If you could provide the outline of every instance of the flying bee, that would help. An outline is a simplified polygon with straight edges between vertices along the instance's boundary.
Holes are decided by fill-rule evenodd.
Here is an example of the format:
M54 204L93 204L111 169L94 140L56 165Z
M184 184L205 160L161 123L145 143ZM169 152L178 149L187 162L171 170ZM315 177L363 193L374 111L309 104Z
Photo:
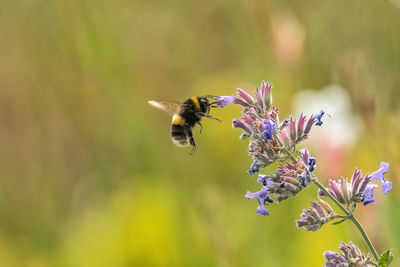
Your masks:
M184 103L179 103L163 101L156 101L152 100L148 101L149 104L172 115L171 130L171 137L174 144L178 146L182 146L192 145L192 149L190 153L191 155L196 149L196 144L193 137L192 129L196 124L200 125L200 134L202 130L201 118L206 117L221 122L220 120L210 115L209 114L211 107L218 107L215 102L209 102L208 98L212 98L215 96L208 95L203 97L195 96L188 99Z

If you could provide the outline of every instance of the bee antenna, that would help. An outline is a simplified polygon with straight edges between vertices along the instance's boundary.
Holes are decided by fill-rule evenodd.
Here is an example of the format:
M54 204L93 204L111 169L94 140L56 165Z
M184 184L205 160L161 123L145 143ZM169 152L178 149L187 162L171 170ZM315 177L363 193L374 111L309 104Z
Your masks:
M214 98L219 96L211 95L207 95L204 97L209 98Z

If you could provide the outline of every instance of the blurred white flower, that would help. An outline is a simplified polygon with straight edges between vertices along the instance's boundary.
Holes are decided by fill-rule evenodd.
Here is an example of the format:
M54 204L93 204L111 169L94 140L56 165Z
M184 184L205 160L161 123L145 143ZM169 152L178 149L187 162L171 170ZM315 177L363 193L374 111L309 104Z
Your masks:
M318 143L323 142L329 144L330 147L344 147L348 149L356 142L362 130L362 125L361 121L351 110L351 100L349 94L340 85L330 85L319 91L309 90L303 90L296 94L293 103L295 114L299 114L302 112L307 114L318 113L323 109L326 113L323 119L324 123L320 128L316 129L312 132L312 140Z

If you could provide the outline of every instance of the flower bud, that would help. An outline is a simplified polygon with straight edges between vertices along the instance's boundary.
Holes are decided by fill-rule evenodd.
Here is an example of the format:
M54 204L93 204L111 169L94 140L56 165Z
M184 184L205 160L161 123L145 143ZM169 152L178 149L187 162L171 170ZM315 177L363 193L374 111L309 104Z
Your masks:
M309 231L315 231L321 228L323 224L324 224L340 216L336 214L327 202L320 200L318 201L311 201L310 209L304 209L301 215L301 219L296 221L297 226L298 228L302 227Z

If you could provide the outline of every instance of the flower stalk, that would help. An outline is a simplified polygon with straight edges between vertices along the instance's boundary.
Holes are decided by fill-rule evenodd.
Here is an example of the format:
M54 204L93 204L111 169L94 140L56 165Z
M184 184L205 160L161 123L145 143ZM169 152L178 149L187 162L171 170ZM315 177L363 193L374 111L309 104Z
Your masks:
M355 169L351 179L341 177L340 179L330 180L326 187L320 182L314 173L316 167L317 159L305 149L300 150L300 157L295 158L296 145L309 138L311 129L315 126L321 126L325 111L308 116L301 114L299 118L291 116L281 121L279 117L279 107L272 105L272 84L262 81L260 90L256 89L254 96L239 87L235 96L225 96L215 97L217 105L222 108L230 104L238 105L242 107L241 117L233 119L232 128L239 128L243 131L239 139L250 139L248 152L252 159L251 168L247 171L251 176L278 160L282 162L274 173L258 175L257 182L263 185L261 190L255 193L247 192L245 197L249 199L256 199L259 205L256 213L265 216L270 215L266 207L273 203L279 203L284 200L295 196L312 183L317 184L319 197L328 197L344 214L336 214L329 204L321 199L311 201L309 209L304 209L296 223L298 228L303 228L309 231L316 231L332 220L340 219L330 224L339 224L350 219L360 232L373 256L363 255L360 249L350 241L348 244L341 242L339 248L342 254L332 251L326 251L324 255L327 267L352 266L387 266L393 260L393 255L389 249L379 257L373 245L365 231L354 215L354 211L361 202L364 206L374 202L373 190L379 186L371 181L377 181L381 183L382 192L387 195L392 187L392 183L386 180L384 175L389 168L389 163L382 161L379 169L370 175L361 176L361 170Z
M373 256L377 263L379 261L379 257L374 247L367 234L358 220L354 217L353 213L348 210L334 197L332 195L318 180L316 176L314 176L314 182L324 193L326 195L343 211L354 224L360 232L362 236ZM292 153L284 147L285 152L293 162L297 162ZM280 143L280 140L275 136L277 139L278 143Z

